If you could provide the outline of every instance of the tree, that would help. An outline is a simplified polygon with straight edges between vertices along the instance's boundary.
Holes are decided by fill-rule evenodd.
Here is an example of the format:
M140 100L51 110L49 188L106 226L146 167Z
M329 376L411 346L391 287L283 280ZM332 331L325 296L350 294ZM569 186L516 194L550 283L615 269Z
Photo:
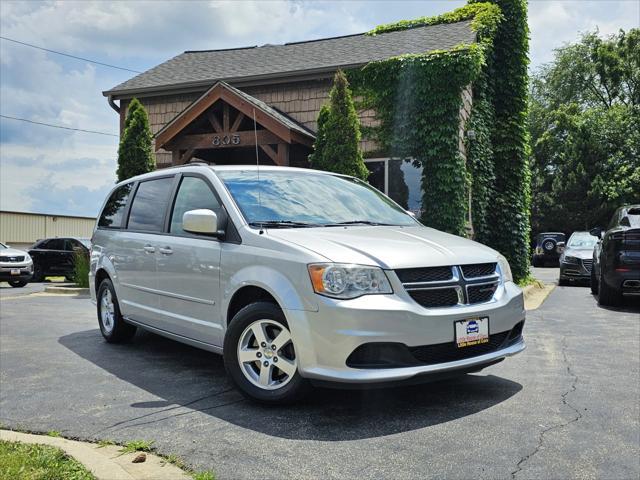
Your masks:
M640 59L637 53L640 42L640 29L635 29L602 39L594 32L585 34L579 42L556 50L555 58L534 77L529 115L529 130L532 140L531 168L533 173L532 189L533 195L532 223L535 231L554 230L569 232L607 224L614 210L624 203L636 202L640 195L640 69Z
M330 92L330 101L328 105L323 105L318 116L318 124L317 137L314 146L314 153L309 156L312 167L319 169L353 176L366 180L369 173L364 163L362 153L359 144L361 137L359 121L353 101L347 78L342 71L338 70L335 75L333 86Z
M149 172L155 170L155 163L152 152L152 137L147 112L141 103L135 97L129 104L124 130L119 146L118 153L118 164L117 173L118 181L122 181L137 175Z

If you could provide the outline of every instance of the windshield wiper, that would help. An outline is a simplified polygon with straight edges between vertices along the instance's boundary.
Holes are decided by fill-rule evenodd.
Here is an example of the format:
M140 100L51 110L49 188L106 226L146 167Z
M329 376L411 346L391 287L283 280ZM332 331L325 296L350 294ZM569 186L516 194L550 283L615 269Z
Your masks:
M259 221L249 222L249 225L253 227L276 228L296 228L315 227L320 226L312 223L284 220L266 220L264 221Z
M390 226L393 224L382 223L369 221L367 220L352 220L354 221L339 222L337 223L327 224L324 226L331 227L336 226L359 225L382 226Z

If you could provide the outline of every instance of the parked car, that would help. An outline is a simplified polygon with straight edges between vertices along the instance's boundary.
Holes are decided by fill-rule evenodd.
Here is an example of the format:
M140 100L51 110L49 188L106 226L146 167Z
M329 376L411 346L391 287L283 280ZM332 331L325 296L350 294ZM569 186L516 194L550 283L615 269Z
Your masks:
M497 252L476 242L424 227L399 205L366 183L351 177L304 168L189 165L146 174L116 185L103 206L94 235L90 267L90 288L102 334L108 343L131 339L138 327L223 355L229 377L247 397L268 403L289 402L301 397L312 383L339 385L417 381L432 375L452 375L477 371L524 350L523 330L525 315L522 291L513 283L509 263Z
M33 259L34 269L32 282L42 282L46 276L63 276L68 280L72 281L75 262L75 256L78 252L84 255L88 258L91 245L90 240L85 238L57 238L59 237L39 240L30 248L29 253Z
M551 265L556 267L559 263L559 259L565 245L565 241L566 237L564 233L556 232L545 232L537 234L532 263L534 267L539 267Z
M572 282L581 281L590 282L593 260L593 250L598 240L587 231L577 231L572 233L560 257L560 267L559 284L562 285Z
M11 287L18 288L23 287L31 280L33 272L33 263L31 258L28 253L21 250L11 248L7 245L0 243L0 281L7 281Z
M593 253L593 265L591 280L591 289L593 293L598 295L598 300L601 305L617 306L625 295L634 296L640 296L640 205L629 205L619 208L614 214L605 233L602 228L598 227L591 230L591 234L599 239Z

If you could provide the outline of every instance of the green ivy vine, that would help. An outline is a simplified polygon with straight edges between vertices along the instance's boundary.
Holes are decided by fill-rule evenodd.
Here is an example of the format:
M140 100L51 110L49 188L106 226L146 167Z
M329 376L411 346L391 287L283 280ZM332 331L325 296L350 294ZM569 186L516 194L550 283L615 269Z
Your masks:
M371 63L360 69L347 72L354 94L361 98L358 108L374 108L380 124L363 130L366 137L376 140L382 151L394 157L409 159L422 165L423 214L421 219L424 224L459 235L467 235L469 213L472 217L474 238L495 248L509 259L516 280L527 277L530 194L526 134L527 56L526 0L495 0L481 2L470 0L468 5L442 15L408 20L376 27L369 34L374 35L416 27L469 20L477 36L477 43L460 45L450 50L404 55ZM460 112L463 104L462 91L472 85L473 105L465 129L474 131L475 138L465 138L466 157L460 152ZM472 194L469 207L469 190Z

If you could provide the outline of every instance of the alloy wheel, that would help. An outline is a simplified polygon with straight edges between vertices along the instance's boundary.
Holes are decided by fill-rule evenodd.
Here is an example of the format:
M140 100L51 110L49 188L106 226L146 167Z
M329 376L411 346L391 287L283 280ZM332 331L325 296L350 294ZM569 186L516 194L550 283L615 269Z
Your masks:
M297 370L297 364L295 352L290 332L286 327L279 323L268 319L262 319L252 323L245 329L240 337L237 348L237 357L242 373L252 384L261 389L274 390L281 388L288 384L294 376Z
M107 334L112 333L114 326L115 309L111 292L109 288L105 288L101 298L101 305L100 312L102 325L104 329Z

